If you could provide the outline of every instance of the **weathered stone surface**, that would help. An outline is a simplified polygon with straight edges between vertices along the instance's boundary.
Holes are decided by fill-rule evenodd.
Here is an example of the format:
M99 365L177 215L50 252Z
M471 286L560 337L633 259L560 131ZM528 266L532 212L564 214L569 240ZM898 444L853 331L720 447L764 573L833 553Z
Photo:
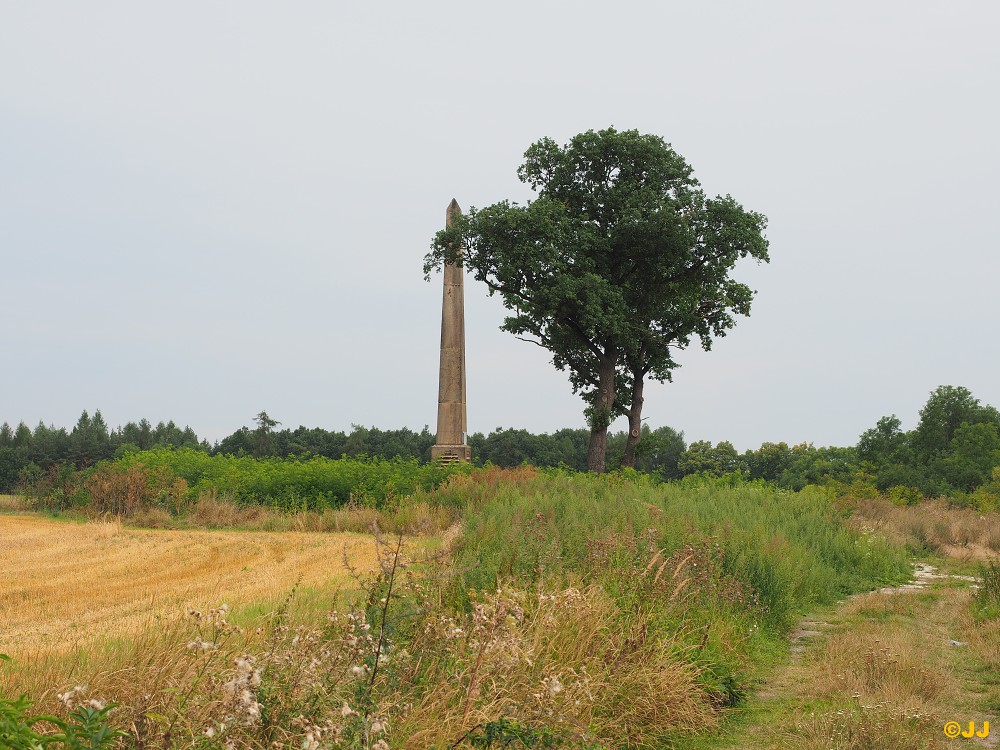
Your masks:
M459 264L445 263L444 268L444 280L442 312L438 409L436 443L432 448L432 459L440 458L446 462L471 460L471 450L466 443L467 423L464 308L464 270ZM446 226L450 227L462 211L454 198L446 209Z

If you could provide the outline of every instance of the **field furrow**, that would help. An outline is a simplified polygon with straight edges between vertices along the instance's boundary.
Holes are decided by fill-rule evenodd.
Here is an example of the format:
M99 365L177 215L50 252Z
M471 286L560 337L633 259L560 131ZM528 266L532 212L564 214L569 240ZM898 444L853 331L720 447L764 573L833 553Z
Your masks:
M109 638L137 632L140 626L162 616L172 617L191 608L206 609L225 602L231 605L279 599L298 583L307 587L329 587L345 580L344 549L355 567L368 570L376 563L373 538L349 533L279 533L216 531L170 531L126 529L115 523L74 524L33 517L0 516L0 651L11 656L74 645L95 638Z

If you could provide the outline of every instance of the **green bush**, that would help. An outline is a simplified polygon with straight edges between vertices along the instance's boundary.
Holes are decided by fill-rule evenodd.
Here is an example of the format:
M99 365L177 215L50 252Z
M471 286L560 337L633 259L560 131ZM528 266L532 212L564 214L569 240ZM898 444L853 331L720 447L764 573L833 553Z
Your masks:
M898 506L915 505L922 501L924 498L922 494L917 488L908 486L897 485L890 488L886 494L889 500Z
M126 451L118 458L77 473L67 466L55 468L37 480L33 494L37 508L61 511L71 505L88 505L96 511L128 516L137 510L159 507L172 513L181 513L203 493L232 497L238 504L263 505L287 511L322 510L339 507L351 501L362 505L383 506L390 499L436 488L450 475L471 472L471 466L464 464L445 466L439 463L421 464L415 459L344 458L335 460L321 457L279 459L210 454L190 448L158 448L145 451Z
M319 510L342 505L351 500L378 505L391 495L412 493L418 489L431 490L452 473L470 469L466 465L446 466L435 463L421 465L416 459L341 458L336 460L318 456L304 459L258 459L247 456L211 455L187 448L174 450L162 449L132 453L120 460L127 464L141 464L152 469L163 467L187 482L191 499L209 491L231 496L241 503L267 505L287 510Z

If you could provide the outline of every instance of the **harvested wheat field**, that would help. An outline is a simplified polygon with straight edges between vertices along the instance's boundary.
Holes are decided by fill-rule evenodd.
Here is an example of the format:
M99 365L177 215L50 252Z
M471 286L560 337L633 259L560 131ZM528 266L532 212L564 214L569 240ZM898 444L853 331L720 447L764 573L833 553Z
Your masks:
M69 523L34 517L0 516L0 652L16 658L33 652L66 650L96 639L128 638L148 627L150 623L182 614L189 608L207 609L225 603L238 608L242 604L280 600L295 586L329 588L351 583L344 563L345 551L352 566L362 571L377 565L375 542L370 536L346 533L261 532L153 530L128 529L115 522Z

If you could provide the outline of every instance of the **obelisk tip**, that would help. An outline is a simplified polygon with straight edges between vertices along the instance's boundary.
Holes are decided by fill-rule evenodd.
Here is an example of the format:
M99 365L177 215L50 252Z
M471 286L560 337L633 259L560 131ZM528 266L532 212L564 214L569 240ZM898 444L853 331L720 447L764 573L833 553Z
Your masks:
M446 210L446 226L451 226L452 221L454 216L460 216L462 212L457 200L453 198Z

